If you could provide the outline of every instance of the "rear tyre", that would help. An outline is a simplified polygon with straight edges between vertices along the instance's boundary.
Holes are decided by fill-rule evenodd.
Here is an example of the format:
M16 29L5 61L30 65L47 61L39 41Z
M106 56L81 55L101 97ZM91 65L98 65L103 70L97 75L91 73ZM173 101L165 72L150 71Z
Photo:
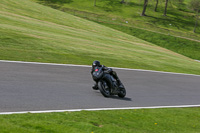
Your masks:
M98 87L100 91L104 97L109 97L110 96L110 92L109 88L105 88L105 86L104 86L102 81L99 81L98 83Z
M126 92L125 88L120 88L120 93L119 91L118 95L120 98L124 98L126 96Z

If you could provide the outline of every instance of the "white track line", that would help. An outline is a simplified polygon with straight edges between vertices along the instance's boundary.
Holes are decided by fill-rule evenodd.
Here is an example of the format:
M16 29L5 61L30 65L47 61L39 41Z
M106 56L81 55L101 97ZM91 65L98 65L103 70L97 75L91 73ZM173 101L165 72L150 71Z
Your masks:
M88 65L81 65L69 64L65 64L49 63L33 62L16 61L2 60L0 60L0 62L13 63L29 64L44 65L60 66L67 66L82 67L92 67ZM195 76L200 77L200 75L191 74L177 73L169 72L159 71L149 70L137 69L123 68L113 67L109 67L111 68L121 70L136 71L151 72L158 73L169 74L180 75L191 76Z
M1 60L0 60L0 62L11 63L27 64L31 64L42 65L46 65L59 66L69 66L82 67L92 67L88 65L81 65L67 64L63 64L51 63L47 63L35 62L31 62L17 61Z
M78 109L62 110L53 110L37 111L30 111L14 112L0 112L0 115L4 115L17 114L35 113L48 113L63 112L71 112L86 111L101 111L105 110L103 111L108 110L125 110L140 109L151 109L166 108L181 108L196 107L200 107L200 105L180 105L176 106L159 106L143 107L132 107L116 108L102 108L86 109Z

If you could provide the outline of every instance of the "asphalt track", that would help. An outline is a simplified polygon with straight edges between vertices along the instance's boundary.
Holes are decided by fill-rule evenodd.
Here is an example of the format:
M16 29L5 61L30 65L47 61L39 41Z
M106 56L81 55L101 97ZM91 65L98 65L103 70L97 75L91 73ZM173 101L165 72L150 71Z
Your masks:
M77 66L53 64L27 63L12 62L0 61L0 113L9 112L32 111L59 110L84 109L107 108L141 107L162 106L196 105L200 106L200 76L179 74L145 71L113 68L114 69L125 86L127 91L126 97L122 99L115 96L108 98L103 97L99 91L92 90L93 81L90 74L90 67L86 66Z

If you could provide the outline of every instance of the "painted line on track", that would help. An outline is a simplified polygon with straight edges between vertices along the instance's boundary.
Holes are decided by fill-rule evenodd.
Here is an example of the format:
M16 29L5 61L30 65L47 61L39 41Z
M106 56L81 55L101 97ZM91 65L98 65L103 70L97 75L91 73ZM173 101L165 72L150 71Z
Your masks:
M200 105L179 105L177 106L158 106L142 107L132 107L116 108L102 108L86 109L77 109L61 110L52 110L36 111L29 111L13 112L0 112L0 115L6 115L15 114L19 114L34 113L32 114L37 113L51 113L66 112L71 112L86 111L99 111L114 110L126 110L141 109L152 109L167 108L183 108L196 107L200 107Z
M65 64L49 63L33 62L17 61L1 60L0 61L0 62L11 63L16 63L25 64L29 64L44 65L59 66L67 66L82 67L86 67L90 68L92 66L86 65L81 65L69 64ZM169 72L159 71L151 70L137 69L123 68L113 67L109 67L111 68L121 70L135 71L150 72L156 73L169 74L178 75L193 76L200 77L200 75L191 74L179 73Z

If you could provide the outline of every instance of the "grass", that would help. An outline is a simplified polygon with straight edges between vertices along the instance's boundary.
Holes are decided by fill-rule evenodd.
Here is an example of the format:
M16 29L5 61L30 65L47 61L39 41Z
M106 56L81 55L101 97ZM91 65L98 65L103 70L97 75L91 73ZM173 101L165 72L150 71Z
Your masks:
M82 12L80 11L84 9L83 8L87 11L89 11L89 7L91 6L91 1L90 3L83 0L81 1L72 2L74 1L68 1L67 4L61 3L63 4L47 4L51 6L55 5L59 6L57 8L61 10L63 10L67 12L70 12L75 15L92 20L96 22L123 32L134 36L146 41L168 49L180 54L184 55L190 58L200 60L200 54L199 56L200 48L200 41L194 41L191 39L187 38L183 38L174 36L173 32L169 31L168 30L168 34L162 34L157 32L153 32L145 29L146 28L140 29L142 28L135 28L134 26L130 26L120 23L112 22L108 20L108 21L103 20L102 18L93 14L89 14L88 12ZM181 3L181 7L179 7L180 4L177 3L178 7L179 10L185 10L184 14L192 11L187 10L187 5L185 4L190 2L188 1L184 1L186 2L182 4ZM73 6L69 8L72 8L77 9L78 6L79 8L79 3L83 4L83 6L77 10L68 10L64 8L70 5L72 5ZM110 4L116 5L116 8L120 8L120 10L124 10L125 7L121 7L119 3L115 1L114 3L110 3ZM169 14L173 14L178 11L177 9L170 8L170 10ZM183 24L182 20L178 23L183 26ZM97 13L95 11L91 10L93 13ZM106 15L105 11L103 15ZM47 1L45 0L39 0L42 1ZM131 3L127 4L130 5L132 3L129 1ZM118 11L114 11L111 13L116 12ZM99 8L97 7L92 7L95 8ZM171 21L170 19L172 18L169 18L170 22ZM104 11L103 9L100 11ZM123 13L124 17L125 13ZM98 19L96 18L94 17L98 17ZM109 4L109 3L108 1L107 4ZM64 5L64 6L61 5L65 4ZM101 1L100 2L102 5ZM93 16L94 18L91 17Z
M200 42L198 42L190 40L177 37L172 36L169 34L170 35L165 35L149 31L142 29L135 28L121 25L117 25L105 23L99 23L101 24L110 27L128 34L132 35L148 42L150 42L157 45L173 51L177 53L181 54L193 59L200 60Z
M0 131L3 132L28 133L26 132L33 133L45 132L52 133L66 133L70 132L89 133L100 133L104 132L117 133L139 133L143 132L156 133L170 132L171 133L175 132L188 133L195 133L200 132L200 112L199 114L200 108L173 108L169 109L150 109L128 110L104 111L90 111L72 112L56 113L34 114L26 114L4 115L0 115L0 120L1 122L0 127Z
M104 64L108 66L158 70L163 71L180 72L185 73L200 74L200 64L189 58L140 39L124 33L75 16L40 5L29 0L0 0L0 60L16 60L27 61L50 62L59 63L82 64L90 64L94 60L99 60ZM154 109L107 111L100 111L90 112L86 111L78 112L53 113L41 114L34 114L0 115L0 131L3 132L27 133L47 132L51 133L56 132L104 132L171 132L199 132L199 108L187 108L183 109Z
M16 1L12 0L2 0L0 3L0 44L0 59L7 60L35 61L42 62L66 63L75 64L86 64L90 65L93 60L99 60L107 66L132 68L156 70L161 71L165 71L185 73L200 74L200 64L186 57L162 48L155 45L119 31L98 24L54 9L26 0L20 0Z
M114 18L119 21L123 22L127 20L129 21L129 24L139 27L143 27L154 30L155 31L159 31L163 32L163 28L168 30L172 30L176 34L182 34L182 35L191 37L196 34L193 34L193 30L195 22L194 16L194 12L191 12L193 11L189 9L188 3L190 2L186 1L181 5L173 2L169 3L168 6L167 17L163 16L164 8L164 2L160 2L158 6L158 11L154 13L154 9L155 3L152 1L149 2L146 13L148 17L142 17L140 16L143 8L143 1L133 0L129 0L128 3L124 4L120 4L119 2L120 0L116 1L112 3L108 2L108 0L102 1L101 0L97 1L97 2L96 6L93 5L94 1L82 0L75 0L77 1L73 1L66 3L61 4L55 3L48 3L48 5L51 5L63 9L65 8L78 10L100 15L102 15L106 16L110 18L110 22ZM35 0L33 1L39 1L40 3L44 3L48 0ZM198 26L197 30L198 36L197 38L199 38L200 29Z

